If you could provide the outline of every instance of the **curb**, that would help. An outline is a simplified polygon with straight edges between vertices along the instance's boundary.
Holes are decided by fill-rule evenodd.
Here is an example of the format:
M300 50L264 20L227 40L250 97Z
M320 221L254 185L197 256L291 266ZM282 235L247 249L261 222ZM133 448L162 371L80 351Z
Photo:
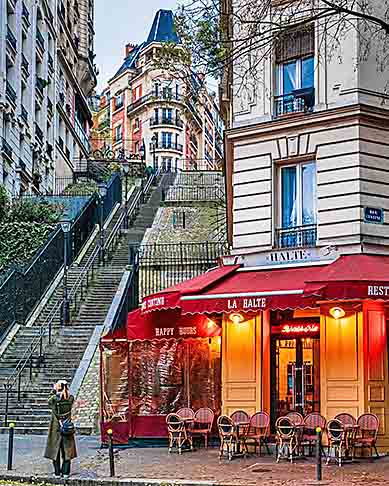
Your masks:
M65 480L48 476L25 476L9 474L0 474L0 481L17 481L18 483L22 483L42 486L46 484L47 486L54 485L81 486L230 486L227 484L214 482L210 481L198 480L159 479L128 478L122 479L85 479L77 478ZM244 486L235 483L233 486Z

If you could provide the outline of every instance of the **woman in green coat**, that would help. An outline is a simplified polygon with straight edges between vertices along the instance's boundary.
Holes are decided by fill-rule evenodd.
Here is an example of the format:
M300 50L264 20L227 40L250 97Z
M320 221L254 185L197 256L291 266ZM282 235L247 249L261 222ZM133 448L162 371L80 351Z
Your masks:
M74 435L62 435L60 429L60 421L64 419L71 419L71 412L74 401L74 397L69 392L67 382L63 380L56 383L48 401L49 406L52 412L48 435L46 450L44 457L52 460L54 467L54 473L56 477L61 476L66 479L70 476L70 470L71 460L77 457L76 447ZM61 463L61 455L62 457L62 466Z

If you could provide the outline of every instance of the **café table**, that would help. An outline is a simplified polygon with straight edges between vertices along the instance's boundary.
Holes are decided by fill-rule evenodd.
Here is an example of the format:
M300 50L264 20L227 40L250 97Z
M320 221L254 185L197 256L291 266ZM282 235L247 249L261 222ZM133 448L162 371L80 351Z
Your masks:
M192 415L192 417L180 417L180 421L183 423L186 430L186 431L190 433L192 425L195 421L195 419ZM191 436L189 436L189 440L191 445L190 450L194 451L193 447L192 440Z
M360 429L360 426L356 424L344 424L345 434L345 442L346 446L345 449L345 456L348 460L349 459L352 451L351 450L353 446L353 442L355 439L359 429Z
M240 451L240 444L242 440L245 449L248 454L248 451L246 443L246 439L250 423L249 421L240 421L238 422L234 422L234 428L236 436L237 442L237 446L236 455L240 455L244 453ZM243 431L240 430L243 429Z

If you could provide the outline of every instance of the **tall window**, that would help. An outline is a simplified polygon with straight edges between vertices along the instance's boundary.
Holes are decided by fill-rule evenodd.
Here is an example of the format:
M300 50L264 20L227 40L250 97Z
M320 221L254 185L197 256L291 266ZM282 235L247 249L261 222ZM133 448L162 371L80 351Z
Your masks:
M170 108L163 108L162 111L162 119L163 123L164 121L171 122L172 118L172 109Z
M294 31L284 34L278 42L276 46L275 59L276 57L275 74L275 115L301 111L306 111L312 108L314 104L314 30L312 26L308 26L300 31Z
M162 132L162 147L165 148L171 148L172 144L172 133L170 132Z
M117 125L115 128L115 142L120 142L122 139L122 127L121 125Z
M281 227L285 229L300 226L316 224L316 169L314 161L295 165L289 165L280 167L280 179Z
M115 96L115 111L123 106L123 94L119 94L121 95Z

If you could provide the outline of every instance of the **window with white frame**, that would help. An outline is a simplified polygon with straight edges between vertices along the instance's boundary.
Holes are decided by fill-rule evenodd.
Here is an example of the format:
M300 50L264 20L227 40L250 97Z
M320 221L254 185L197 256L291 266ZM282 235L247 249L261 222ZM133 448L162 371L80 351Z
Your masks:
M123 93L116 96L115 97L115 110L117 110L123 107L123 101L124 96Z
M120 124L115 127L115 142L119 142L122 141L122 125Z
M279 227L284 229L316 224L316 166L315 162L307 162L290 165L284 165L279 167L279 209Z

